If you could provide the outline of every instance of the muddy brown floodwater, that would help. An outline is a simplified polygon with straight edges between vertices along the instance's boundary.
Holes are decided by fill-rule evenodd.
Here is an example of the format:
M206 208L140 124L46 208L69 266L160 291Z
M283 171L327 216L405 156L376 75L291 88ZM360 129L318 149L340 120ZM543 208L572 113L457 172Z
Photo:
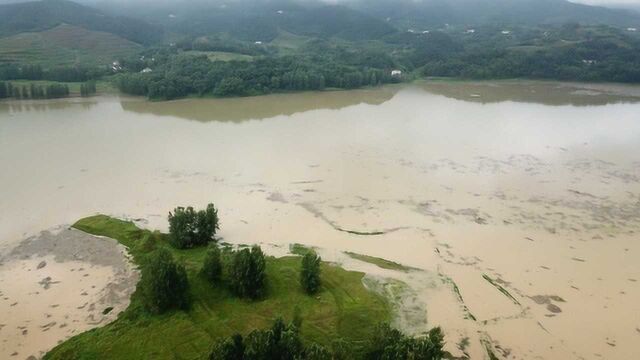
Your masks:
M207 99L152 103L139 99L108 97L42 102L0 102L0 339L0 359L37 356L74 333L111 321L125 305L138 277L113 241L67 230L65 226L84 216L99 213L140 220L141 225L166 231L166 213L177 205L203 206L213 200L220 209L223 240L233 243L261 243L273 253L285 253L292 242L316 246L324 258L368 273L364 284L395 299L396 325L413 334L439 324L447 333L447 349L459 357L488 358L489 351L501 359L640 359L640 90L633 86L524 82L431 82L366 90L282 95L226 100ZM346 255L345 251L384 258L413 268L406 271L383 269Z

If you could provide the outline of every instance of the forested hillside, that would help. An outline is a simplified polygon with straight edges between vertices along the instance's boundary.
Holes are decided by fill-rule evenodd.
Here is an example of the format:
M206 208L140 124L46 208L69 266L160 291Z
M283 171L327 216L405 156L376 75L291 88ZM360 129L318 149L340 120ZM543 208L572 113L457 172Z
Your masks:
M602 24L618 26L640 26L640 14L631 11L578 4L563 0L424 0L420 1L408 0L346 0L349 6L381 19L388 19L394 25L404 27L442 27L447 25L459 25L476 26L489 24L502 25L522 25L561 24L569 22L575 22L585 24Z
M278 34L280 30L299 35L323 37L335 37L354 40L364 40L377 39L397 30L384 21L344 6L336 5L328 5L322 2L275 1L271 2L255 1L241 1L224 3L213 1L214 2L177 3L171 2L166 5L152 6L151 9L133 4L124 6L131 9L130 12L151 22L161 24L169 31L175 34L198 36L216 33L226 33L243 40L262 41L272 41Z
M41 32L26 32L0 38L0 63L21 63L39 64L47 67L70 66L68 65L98 67L109 63L118 58L134 55L143 49L143 46L110 33L94 31L71 25L63 24Z
M151 44L159 42L162 38L163 32L161 27L151 25L143 21L120 16L111 16L101 11L66 0L45 0L5 5L0 6L0 35L6 36L26 32L36 32L50 29L61 24L75 25L90 30L108 32L140 44Z
M474 79L522 78L640 83L640 24L640 13L575 4L564 0L420 0L345 0L334 4L313 0L306 1L290 0L191 1L181 0L122 2L118 0L110 1L109 9L98 10L64 0L45 0L0 6L0 80L38 80L69 81L108 80L124 93L147 96L154 99L172 99L190 95L207 96L245 96L287 91L320 90L327 88L349 89L428 77L448 77Z

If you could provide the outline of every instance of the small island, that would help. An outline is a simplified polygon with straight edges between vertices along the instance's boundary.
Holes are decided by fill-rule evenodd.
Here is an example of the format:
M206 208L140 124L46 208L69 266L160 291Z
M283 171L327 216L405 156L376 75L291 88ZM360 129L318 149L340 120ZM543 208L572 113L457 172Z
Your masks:
M157 359L260 359L273 358L290 359L380 359L398 356L410 356L420 359L439 359L443 357L444 336L438 327L422 336L412 338L387 325L393 318L391 306L385 298L367 289L362 281L364 274L346 270L325 262L311 249L298 245L292 249L296 255L279 258L266 256L259 246L234 246L219 241L215 236L218 226L217 210L211 203L206 210L196 211L192 208L178 208L169 215L170 234L140 229L132 222L101 215L81 219L72 227L90 234L112 238L128 248L132 260L140 269L141 279L128 307L114 322L71 338L49 352L44 359L138 359L151 357Z

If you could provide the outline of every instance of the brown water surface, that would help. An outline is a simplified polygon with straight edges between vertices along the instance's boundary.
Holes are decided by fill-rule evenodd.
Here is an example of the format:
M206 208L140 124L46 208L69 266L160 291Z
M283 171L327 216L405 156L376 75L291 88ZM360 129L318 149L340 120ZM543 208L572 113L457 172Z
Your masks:
M325 259L368 272L367 285L390 294L401 292L396 323L407 331L418 332L440 324L447 332L447 348L456 355L482 359L488 346L500 358L537 359L631 359L640 357L640 177L640 92L639 87L538 82L433 82L366 90L279 95L238 99L190 99L157 104L130 97L41 102L0 102L0 249L6 255L24 238L98 212L145 221L144 226L166 230L166 214L177 205L203 206L213 200L220 209L223 240L234 243L258 243L284 250L291 242L317 246ZM29 285L14 283L42 280L31 275L17 276L38 263L20 263L7 255L0 267L0 313L7 313ZM24 358L43 350L69 334L51 331L45 347L16 335L22 320L16 315L0 324L0 359L17 352ZM381 269L345 255L343 250L380 257L422 270L405 272ZM110 272L101 267L99 281L109 284ZM391 277L408 284L404 287L387 281Z

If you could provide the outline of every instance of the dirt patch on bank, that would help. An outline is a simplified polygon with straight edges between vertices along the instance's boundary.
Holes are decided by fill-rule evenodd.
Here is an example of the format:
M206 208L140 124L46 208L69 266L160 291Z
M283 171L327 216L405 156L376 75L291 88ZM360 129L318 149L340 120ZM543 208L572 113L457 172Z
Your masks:
M126 249L113 239L92 236L78 230L63 228L42 233L24 240L0 260L0 311L3 315L0 333L2 340L0 344L0 358L41 358L45 352L66 339L81 332L111 322L128 306L130 297L135 290L139 275L128 259Z

